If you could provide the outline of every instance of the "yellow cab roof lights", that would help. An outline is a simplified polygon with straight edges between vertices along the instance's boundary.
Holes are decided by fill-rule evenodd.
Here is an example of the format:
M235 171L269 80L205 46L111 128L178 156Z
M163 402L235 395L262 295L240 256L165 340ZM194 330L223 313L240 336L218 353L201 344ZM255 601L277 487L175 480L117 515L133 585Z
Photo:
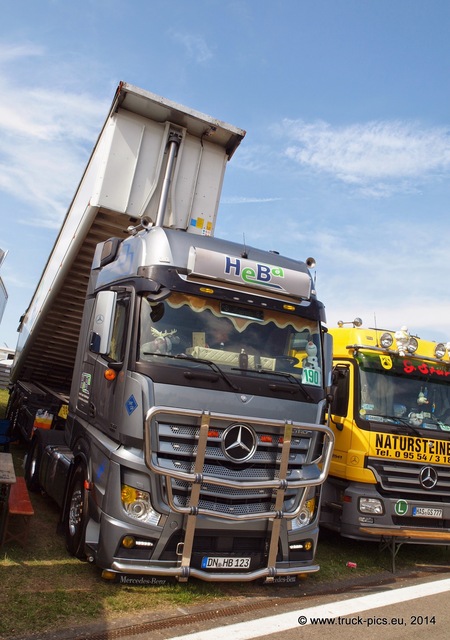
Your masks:
M347 350L353 349L356 354L359 350L363 349L382 352L388 352L396 354L402 357L415 354L419 348L420 343L420 350L425 352L415 356L424 360L438 362L443 360L446 356L450 361L450 341L445 344L422 340L417 336L411 335L407 326L402 326L399 330L395 331L373 328L366 329L364 336L357 336L358 330L362 324L362 320L357 317L353 321L349 322L338 321L338 328L344 328L344 325L352 325L352 327L345 330L345 334L350 340L354 339L357 343L345 345ZM370 344L370 340L373 340L373 344ZM338 332L335 337L340 333Z

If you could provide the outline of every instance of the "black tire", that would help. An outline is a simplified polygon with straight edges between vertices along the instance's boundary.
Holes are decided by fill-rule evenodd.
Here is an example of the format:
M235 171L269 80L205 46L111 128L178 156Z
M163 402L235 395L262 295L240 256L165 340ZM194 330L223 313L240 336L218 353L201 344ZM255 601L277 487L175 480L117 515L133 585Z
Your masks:
M39 479L42 459L47 446L56 446L64 444L64 433L52 430L36 429L32 439L25 458L24 471L24 475L27 486L30 491L36 492L46 487L41 487Z
M39 474L40 464L43 452L43 445L41 439L37 433L32 441L26 456L24 468L24 475L27 487L30 491L35 492L40 490Z
M80 559L86 559L84 548L85 542L85 535L88 519L88 494L84 484L88 480L86 466L80 461L76 467L71 477L69 489L67 496L67 503L64 524L66 547L70 554Z

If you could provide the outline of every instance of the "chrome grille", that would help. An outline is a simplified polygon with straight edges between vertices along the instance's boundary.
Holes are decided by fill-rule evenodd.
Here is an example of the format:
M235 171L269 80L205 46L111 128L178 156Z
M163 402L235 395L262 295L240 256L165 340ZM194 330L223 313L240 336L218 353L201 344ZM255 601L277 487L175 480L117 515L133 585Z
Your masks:
M279 477L278 469L272 470L271 468L270 477L268 477L267 469L263 468L248 467L240 471L239 477L248 480L256 479L259 480L264 480L275 479ZM176 470L177 469L182 470L188 473L193 473L194 469L194 462L183 462L170 460L165 462L164 466L168 469ZM221 477L228 478L236 477L236 473L235 470L222 466L221 471ZM211 475L217 473L217 465L205 464L203 469L205 474Z
M200 498L198 507L214 512L221 513L225 513L230 515L255 514L273 510L273 504L270 502L259 501L252 503L244 503L237 500L232 504L228 504L215 501L210 501ZM175 498L176 503L184 507L189 506L189 500L188 496L179 496Z
M235 482L239 487L222 486L206 482L202 482L198 507L216 513L229 514L255 514L274 511L276 492L273 487L253 488L245 485L252 482L272 482L278 480L283 442L283 423L276 421L278 426L251 422L251 427L256 435L256 449L250 460L240 463L230 461L224 454L222 444L224 434L232 422L228 420L218 420L213 417L210 421L202 471L202 475ZM192 483L173 476L177 473L194 474L200 431L198 424L190 424L190 417L182 415L161 415L151 423L152 460L161 475L162 493L168 502L166 482L170 482L174 506L189 507ZM291 444L288 459L287 480L303 480L316 474L312 469L319 470L314 459L321 447L321 429L304 429L297 427L292 430ZM304 491L297 488L286 487L283 510L292 512L300 502ZM247 424L247 420L241 419L242 424Z
M450 497L450 467L442 465L428 464L425 462L397 462L393 460L384 460L372 458L368 458L367 463L367 467L373 471L377 479L383 490L400 495L410 494L415 497L419 494L435 501L446 500ZM419 479L420 471L425 467L432 467L437 472L438 478L436 486L431 490L424 489L421 484Z

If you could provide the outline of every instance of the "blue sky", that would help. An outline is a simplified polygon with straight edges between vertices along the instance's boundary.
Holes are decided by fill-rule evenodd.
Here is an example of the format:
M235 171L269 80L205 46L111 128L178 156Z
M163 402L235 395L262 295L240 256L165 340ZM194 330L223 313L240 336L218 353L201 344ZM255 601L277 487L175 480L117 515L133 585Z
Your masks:
M246 130L247 134L227 168L215 235L302 259L315 257L318 296L325 303L329 326L361 316L365 325L396 329L406 324L411 332L432 340L450 340L449 258L450 204L450 2L444 0L83 0L15 0L3 14L0 29L0 247L9 252L0 272L10 295L0 328L0 345L16 346L18 320L26 309L120 80L126 81Z

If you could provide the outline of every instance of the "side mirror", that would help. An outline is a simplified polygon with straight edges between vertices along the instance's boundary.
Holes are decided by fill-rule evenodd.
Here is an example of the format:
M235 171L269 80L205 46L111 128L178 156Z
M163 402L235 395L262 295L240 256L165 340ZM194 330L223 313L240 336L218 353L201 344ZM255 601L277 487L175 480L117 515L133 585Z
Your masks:
M113 327L114 317L117 295L117 293L112 291L100 291L97 295L93 318L92 329L89 347L91 352L106 356L110 351L111 343L111 336Z
M333 338L330 333L325 333L323 337L323 348L324 370L324 374L325 388L329 388L332 384L333 354Z
M334 390L332 402L330 409L330 413L335 416L346 418L348 414L349 397L350 389L350 372L349 365L338 364L334 367L333 374L333 386ZM342 430L343 426L337 427L337 428Z

